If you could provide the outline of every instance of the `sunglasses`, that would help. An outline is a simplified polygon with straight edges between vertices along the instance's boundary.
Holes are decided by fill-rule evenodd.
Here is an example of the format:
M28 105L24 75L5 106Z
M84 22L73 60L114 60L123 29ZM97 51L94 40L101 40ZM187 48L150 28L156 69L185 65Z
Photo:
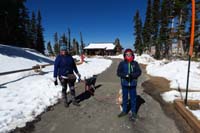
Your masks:
M133 56L132 53L126 53L125 56L129 57Z

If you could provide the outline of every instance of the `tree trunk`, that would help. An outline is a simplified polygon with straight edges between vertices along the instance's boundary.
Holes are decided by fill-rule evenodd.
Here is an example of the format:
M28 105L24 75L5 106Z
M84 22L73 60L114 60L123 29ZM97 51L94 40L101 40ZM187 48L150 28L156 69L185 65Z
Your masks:
M179 35L178 46L177 53L183 55L184 55L183 43L182 38L182 31L180 31ZM183 12L181 8L179 22L179 26L183 25L182 24L182 14Z

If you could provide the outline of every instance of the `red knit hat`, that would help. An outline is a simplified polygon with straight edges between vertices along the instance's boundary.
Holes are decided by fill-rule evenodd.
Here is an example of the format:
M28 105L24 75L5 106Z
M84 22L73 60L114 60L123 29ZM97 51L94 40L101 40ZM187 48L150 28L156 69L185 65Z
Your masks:
M131 49L127 49L124 51L124 55L123 55L125 58L125 54L129 52L132 53L132 54L134 58L134 54L132 50Z

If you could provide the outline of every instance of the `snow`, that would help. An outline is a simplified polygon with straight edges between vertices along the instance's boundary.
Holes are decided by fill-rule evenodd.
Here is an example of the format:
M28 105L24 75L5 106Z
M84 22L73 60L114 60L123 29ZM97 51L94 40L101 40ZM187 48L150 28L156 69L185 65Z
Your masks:
M4 45L0 45L0 60L1 64L0 68L0 73L3 72L11 71L15 70L31 68L31 67L36 65L37 64L53 64L53 60L50 59L46 57L41 54L38 53L34 50L33 50L26 48L21 48L8 46ZM18 64L20 65L18 68Z
M146 68L148 74L152 76L164 77L170 81L170 88L173 90L161 94L162 98L167 102L174 103L172 102L176 99L185 99L185 92L180 92L177 90L185 90L186 88L187 75L188 65L188 61L178 60L169 61L165 59L161 60L156 60L150 56L146 54L140 55L142 56L135 55L135 60L140 63L143 64L147 65ZM200 100L200 62L195 62L191 61L190 71L189 90L193 90L195 92L188 92L188 100ZM200 121L200 110L190 110ZM110 58L116 58L123 59L123 55L112 57L111 55Z
M90 43L89 45L84 48L85 49L100 49L113 50L115 47L116 46L112 43Z
M180 92L176 90L173 90L166 92L162 94L161 95L166 102L174 103L172 102L176 99L184 99L186 94L185 92ZM188 92L188 99L193 100L200 100L200 92Z
M153 76L156 76L163 77L171 81L170 86L170 88L173 88L178 89L178 88L182 89L186 89L187 74L188 66L188 61L176 61L168 62L161 60L163 61L156 61L148 65L146 69L147 69L147 73ZM190 90L200 90L200 63L198 62L191 62L190 75L190 81L189 86Z
M24 127L26 123L33 120L40 114L45 111L48 107L57 103L59 98L61 98L61 85L55 86L53 83L53 66L49 66L42 69L42 72L38 73L31 71L23 72L1 76L0 77L0 133L4 133L9 132L17 127ZM42 55L31 49L13 47L2 45L0 43L0 63L1 61L0 69L0 73L3 72L31 68L37 64L49 64L49 63L53 64L53 60ZM99 74L105 70L111 65L112 61L110 60L97 57L92 58L85 58L85 62L82 64L77 66L82 79L90 77L93 75ZM81 58L77 56L73 57L77 59Z
M156 60L149 55L145 54L143 54L140 56L136 54L134 54L135 58L135 59L138 63L145 64L145 65L151 63L151 62L155 62ZM119 54L121 55L113 56L108 56L109 58L118 59L123 59L123 57L124 59L123 54Z
M139 63L147 65L148 64L156 61L154 58L149 55L145 54L143 54L140 56L139 57L136 53L135 56L135 60Z
M121 53L120 55L112 56L108 56L109 58L118 59L123 59L123 55Z
M21 127L25 126L26 122L34 120L38 115L45 111L46 108L57 103L58 99L61 98L61 85L54 86L53 81L53 66L49 66L42 69L42 73L37 73L33 71L22 72L18 73L1 76L0 77L0 133L9 132L17 127ZM177 90L185 90L186 86L187 69L188 65L188 61L179 60L175 60L171 61L165 59L161 60L157 60L146 54L140 55L142 56L135 55L135 60L142 64L146 64L146 69L148 74L154 76L164 77L170 81L170 85L171 91L166 92L161 94L161 95L166 102L172 102L176 99L185 99L185 92L183 91L181 92ZM0 73L3 72L30 68L38 64L53 64L54 60L46 57L40 54L33 50L25 48L9 47L11 46L0 45ZM99 74L105 70L111 65L112 61L104 58L100 56L96 56L92 58L84 58L85 62L77 67L79 71L82 79L90 77L93 75ZM195 92L188 92L188 99L195 100L200 100L200 62L191 62L189 89ZM123 54L116 56L107 56L110 58L114 58L123 59ZM199 111L195 111L191 110L199 120L200 119L200 115ZM78 60L80 60L80 56L73 56ZM89 48L95 48L96 46L94 47ZM100 45L103 46L104 44Z
M187 107L186 107L195 117L196 115L196 117L200 122L200 110L192 110Z

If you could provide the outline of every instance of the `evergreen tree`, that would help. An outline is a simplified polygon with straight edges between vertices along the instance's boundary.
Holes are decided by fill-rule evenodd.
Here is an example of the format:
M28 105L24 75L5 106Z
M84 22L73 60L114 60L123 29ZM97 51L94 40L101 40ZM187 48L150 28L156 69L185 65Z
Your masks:
M73 55L78 55L79 53L79 45L75 38L74 38L72 42L73 47L72 52Z
M79 44L76 40L76 47L75 45L76 49L75 47L76 55L79 55L80 54L79 49Z
M18 11L18 25L17 23L18 27L16 29L16 35L15 33L16 41L17 46L22 47L28 47L28 37L29 39L28 34L28 28L27 30L28 26L29 20L28 12L26 8L23 3L21 3L19 2L20 5L18 6L20 7Z
M152 25L153 29L152 30L153 36L152 40L153 38L153 43L155 46L155 58L158 59L160 58L160 45L158 40L159 28L159 21L160 17L159 19L160 13L160 0L154 0L153 4L152 15Z
M80 32L81 45L81 53L83 53L85 45L84 44L82 36L82 33Z
M61 37L61 41L64 46L65 44L67 48L68 42L67 38L65 34L64 33Z
M11 14L12 10L10 9L13 9L13 13L15 13L14 11L16 10L14 4L15 3L10 0L1 0L0 3L0 42L1 44L5 44L9 45L9 43L13 41L9 40L11 39L11 30L13 26L10 25L11 20L12 21L11 19L13 19L13 21L15 16Z
M68 43L68 48L70 52L71 50L71 34L70 36L71 32L69 27L68 30L68 40L69 38Z
M144 48L142 37L142 22L140 18L139 12L137 9L135 16L134 15L134 19L135 27L134 25L135 31L134 35L136 36L134 47L135 45L135 48L136 52L140 54L140 56L143 52Z
M22 34L21 38L24 38L22 41L23 44L25 44L24 47L29 47L30 39L30 18L28 14L28 9L26 8L25 7L22 11L21 17L22 17L21 23L20 21L23 31L22 29Z
M48 55L51 56L53 56L54 55L51 44L49 41L47 44Z
M0 3L0 43L6 44L9 45L13 45L23 47L24 43L24 39L27 37L23 38L25 34L25 30L24 27L26 19L27 19L23 14L25 10L25 8L24 4L25 0L17 1L19 0L1 0Z
M159 41L160 45L161 54L162 52L163 56L164 57L168 58L169 56L169 42L168 44L169 36L169 31L168 27L169 23L169 14L168 10L169 6L170 3L168 3L169 1L167 0L163 0L161 6L161 12L160 23L161 21L160 26L161 24L159 37L160 43Z
M32 12L32 15L30 25L30 48L38 50L36 48L37 33L37 30L36 17L34 12Z
M196 6L195 21L195 34L194 47L195 57L196 57L200 56L199 52L200 54L200 0L196 0L196 4L195 2Z
M186 24L188 17L188 6L189 2L188 4L189 1L175 0L174 5L174 16L177 16L178 18L177 17L178 21L177 31L178 45L178 50L177 52L183 55L184 55L185 51L184 50L185 45L184 47L183 40L184 42L186 34L185 27L186 29Z
M120 43L120 39L118 38L116 38L114 43L116 51L117 54L121 54L122 52L122 47Z
M150 52L151 52L152 38L151 39L152 31L152 13L151 0L148 0L148 3L146 13L146 17L142 33L143 37L143 38L145 49L149 51Z
M43 30L41 22L42 17L41 19L41 15L40 11L38 11L37 22L37 30L36 45L36 50L43 54L44 54L45 48L44 43Z
M57 31L54 35L54 43L55 41L54 46L54 51L55 55L58 55L60 51L60 47L58 37Z

